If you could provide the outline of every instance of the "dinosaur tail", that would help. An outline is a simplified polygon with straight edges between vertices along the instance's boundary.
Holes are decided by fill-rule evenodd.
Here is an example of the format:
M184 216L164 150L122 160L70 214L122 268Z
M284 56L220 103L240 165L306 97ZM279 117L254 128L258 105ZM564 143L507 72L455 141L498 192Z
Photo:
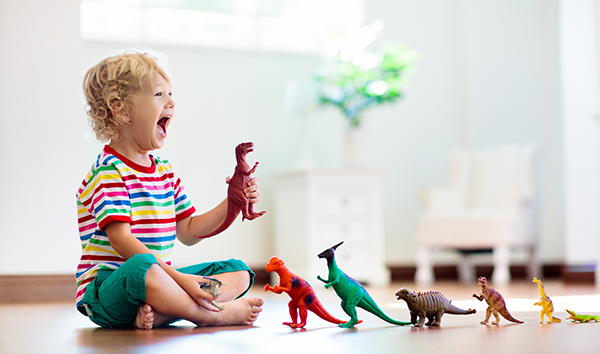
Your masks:
M227 214L224 221L223 222L217 229L210 233L206 235L195 235L196 238L200 238L201 239L211 237L216 235L224 231L231 226L240 212L240 210L234 206L229 204L228 205Z
M411 322L404 322L395 320L386 315L378 306L371 297L366 293L362 300L359 302L357 306L362 308L370 312L385 321L391 324L398 325L411 325Z
M552 317L552 322L561 322L561 319L560 318Z
M343 321L339 319L338 319L326 311L325 309L318 299L314 299L316 300L309 306L307 306L307 309L311 311L321 318L322 319L331 323L337 324L341 324L346 322L348 321Z
M497 311L507 320L516 323L523 323L523 321L521 321L513 317L506 308L502 308L504 309Z
M448 304L444 312L449 314L460 315L474 314L476 313L476 309L472 309L470 308L466 310L462 309L459 308L451 304Z

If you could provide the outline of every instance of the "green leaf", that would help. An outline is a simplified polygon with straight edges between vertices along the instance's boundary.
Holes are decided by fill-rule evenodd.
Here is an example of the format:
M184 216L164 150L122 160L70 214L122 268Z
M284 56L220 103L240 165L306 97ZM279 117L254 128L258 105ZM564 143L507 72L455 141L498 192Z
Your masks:
M408 76L414 73L415 63L420 57L419 53L402 44L386 43L371 53L364 49L362 54L367 54L379 59L376 66L368 69L355 65L350 61L342 61L338 55L337 60L318 67L315 71L315 79L321 86L319 100L322 105L332 105L341 110L351 126L356 127L361 125L360 113L371 106L394 102L402 97L402 89L409 85ZM377 81L384 81L387 85L387 90L383 90ZM369 90L367 88L371 83L375 83ZM378 86L377 90L371 89Z

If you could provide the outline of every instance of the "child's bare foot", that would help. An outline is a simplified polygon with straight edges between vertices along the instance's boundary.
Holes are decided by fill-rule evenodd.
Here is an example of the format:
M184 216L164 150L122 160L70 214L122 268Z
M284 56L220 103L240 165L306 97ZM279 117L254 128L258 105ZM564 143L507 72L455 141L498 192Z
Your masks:
M228 302L222 304L225 305L225 310L216 313L212 312L210 318L205 322L197 324L200 326L223 325L246 325L251 326L256 320L262 310L262 306L265 302L260 298L243 298Z
M138 313L134 324L136 328L148 330L154 328L171 323L177 320L177 318L159 313L154 310L151 305L145 303L138 308Z
M138 307L138 313L136 319L134 323L135 327L139 329L144 329L148 330L153 328L154 322L154 311L152 307L148 304L144 304Z

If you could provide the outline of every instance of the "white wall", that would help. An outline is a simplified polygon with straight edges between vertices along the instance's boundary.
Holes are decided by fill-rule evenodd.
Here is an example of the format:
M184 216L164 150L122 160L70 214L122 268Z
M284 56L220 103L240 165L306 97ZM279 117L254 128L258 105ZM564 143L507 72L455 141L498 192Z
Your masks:
M33 0L16 1L0 0L0 211L0 274L72 273L78 261L79 246L76 226L75 193L81 178L80 162L82 158L80 84L82 75L81 46L79 27L78 0L67 0L56 2Z
M412 262L414 250L412 239L415 217L421 210L415 195L426 186L447 186L446 157L447 149L455 145L476 148L502 143L536 143L540 149L539 233L541 259L545 262L560 262L564 255L562 204L562 178L558 49L558 17L557 2L541 0L532 1L510 0L501 1L461 0L457 1L389 1L369 2L368 11L370 19L381 18L386 24L385 33L389 40L405 42L424 54L406 100L394 107L397 121L383 118L379 129L388 139L381 140L396 144L395 152L398 156L393 165L385 164L383 150L379 151L379 165L385 167L394 177L387 180L390 190L401 189L402 193L391 192L386 205L386 240L388 261L401 263ZM397 134L395 139L388 134Z
M600 259L598 252L600 244L600 131L597 118L600 113L600 93L598 85L598 66L596 13L595 0L560 0L561 79L563 88L561 94L563 122L562 123L564 167L566 263L572 266L593 264Z
M462 0L463 45L465 49L463 64L466 68L464 78L465 146L475 148L504 143L535 143L538 148L538 206L540 254L542 261L551 262L561 261L564 253L563 197L562 190L562 147L559 60L559 28L557 3L553 1L494 1Z
M412 265L414 221L420 210L417 194L425 187L447 185L446 151L455 144L476 147L499 142L536 142L542 147L543 195L545 202L540 218L543 260L563 260L563 243L561 170L556 1L522 0L436 0L368 0L366 20L382 19L386 25L378 42L401 42L423 53L412 83L399 103L369 110L365 123L368 165L386 172L385 223L386 262ZM101 148L88 133L79 101L82 72L101 58L130 45L87 42L81 46L77 37L77 1L71 0L47 10L44 1L13 2L0 0L0 49L2 53L16 46L24 47L24 54L14 58L1 55L0 104L19 102L19 106L0 111L1 133L0 163L33 170L31 160L49 171L54 165L35 146L60 154L69 162L60 166L69 178L59 179L50 174L44 177L58 186L54 192L41 195L43 202L61 199L53 205L53 216L32 218L21 213L31 200L40 200L38 191L28 191L20 180L14 181L6 170L0 170L0 241L13 247L0 249L0 274L23 273L71 273L78 255L74 197L75 190ZM258 207L269 212L253 222L237 223L226 233L191 248L175 247L175 265L228 257L241 258L254 267L264 264L272 254L272 181L274 174L291 167L300 155L300 118L283 112L283 86L287 78L310 77L320 58L314 56L158 46L153 48L167 54L173 76L177 111L166 146L158 154L171 160L181 177L198 210L208 210L225 196L224 178L232 173L234 163L233 148L239 141L254 140L257 150L247 158L262 162L257 170L262 196ZM339 112L328 107L313 113L309 118L312 157L320 167L342 165L344 122ZM20 62L43 49L38 61L61 69L54 72ZM39 242L38 262L31 262L24 252L33 242ZM41 254L44 248L65 256L60 260ZM32 105L30 87L45 104ZM44 241L34 231L44 225ZM14 86L24 81L21 91L14 93ZM57 29L61 35L52 35L48 28ZM18 199L25 193L28 200Z

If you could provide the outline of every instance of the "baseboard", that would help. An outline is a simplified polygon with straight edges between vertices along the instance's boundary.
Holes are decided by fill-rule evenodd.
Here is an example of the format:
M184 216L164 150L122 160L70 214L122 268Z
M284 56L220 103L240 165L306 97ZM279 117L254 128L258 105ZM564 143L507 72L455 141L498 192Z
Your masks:
M576 279L577 282L586 283L594 283L594 272L584 272L580 271L575 274L568 273L562 264L546 264L542 266L542 272L539 276L545 279L561 279L566 282ZM413 281L416 270L416 266L387 265L390 269L391 273L392 282ZM456 266L452 265L440 265L434 267L434 273L437 280L452 281L458 281L458 272ZM527 271L525 265L512 265L510 269L512 279L517 280L527 279ZM478 265L475 271L478 276L483 276L490 278L493 271L493 265Z
M76 285L74 275L0 275L0 303L35 302L43 302L75 300Z
M546 279L562 280L566 282L594 283L594 274L593 270L572 269L569 272L569 268L561 264L546 264L542 266L542 273L539 277ZM390 270L392 282L413 282L416 270L415 266L398 265L388 264ZM458 281L458 273L455 265L441 265L434 267L434 273L437 280L450 281ZM512 265L510 269L512 279L517 280L525 280L527 277L527 270L525 265ZM253 270L256 274L255 279L255 284L265 284L270 281L270 276L263 268L258 270L253 268ZM476 268L476 275L491 278L493 267L492 265L478 265Z
M0 303L39 302L66 301L74 300L76 288L74 275L0 275ZM547 264L542 266L542 273L540 277L547 279L557 279L569 283L576 283L593 284L595 277L594 271L587 268L572 268L559 264ZM394 265L388 265L391 272L391 282L413 282L416 266ZM456 266L450 265L434 266L434 272L437 280L450 281L458 281ZM263 266L251 267L256 274L254 288L261 288L270 281L270 275L265 270ZM514 280L523 280L527 278L525 266L511 266L511 275ZM481 276L491 277L493 266L476 266L476 273Z
M74 275L0 275L0 304L11 303L44 302L69 301L75 301L76 285ZM255 287L262 287L269 281L270 277L263 267L260 269L252 269L256 273L255 280Z
M567 266L563 267L563 280L567 283L595 283L595 271L596 265L578 265L576 266Z
M265 286L264 285L270 282L270 275L262 266L260 269L256 269L253 267L250 268L255 272L254 285L254 287L260 287L261 289Z

